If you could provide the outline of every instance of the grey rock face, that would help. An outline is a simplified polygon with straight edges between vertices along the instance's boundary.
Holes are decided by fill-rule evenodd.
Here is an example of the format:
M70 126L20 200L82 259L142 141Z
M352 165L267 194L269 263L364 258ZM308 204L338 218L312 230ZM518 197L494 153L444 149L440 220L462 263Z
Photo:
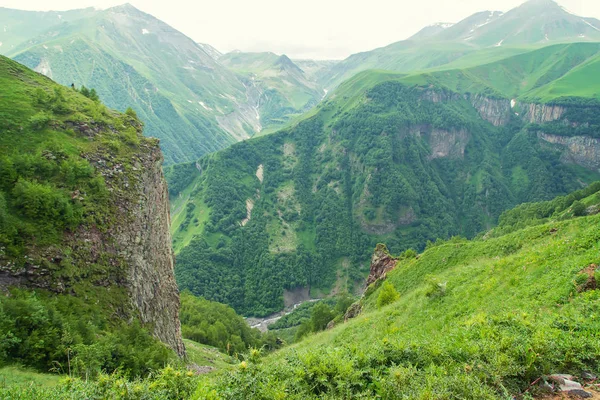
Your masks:
M547 143L561 147L562 152L561 161L569 163L573 163L595 171L600 171L600 139L593 138L585 136L575 136L571 137L565 136L553 135L540 132L537 137Z
M489 122L495 126L504 126L510 121L511 113L511 102L507 99L496 99L478 95L474 95L469 98L473 107L477 110L481 117L483 119Z
M154 334L162 341L170 346L181 356L186 355L182 339L179 317L179 294L174 275L174 260L171 244L169 207L167 185L162 172L162 156L159 149L155 148L143 161L144 164L136 184L139 195L137 203L128 205L128 213L131 218L131 222L122 226L118 236L118 242L127 244L127 259L129 267L128 286L132 301L144 323L151 323L154 327Z

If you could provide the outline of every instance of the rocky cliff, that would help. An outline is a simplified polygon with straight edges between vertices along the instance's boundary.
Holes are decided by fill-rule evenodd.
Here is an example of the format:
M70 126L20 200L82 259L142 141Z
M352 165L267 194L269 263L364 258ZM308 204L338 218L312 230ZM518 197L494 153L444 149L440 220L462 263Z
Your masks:
M510 121L511 113L511 102L507 99L499 99L491 98L479 95L471 95L473 96L468 96L469 100L473 106L478 112L480 114L481 118L489 122L495 126L504 126Z
M522 111L522 119L527 122L541 124L546 122L550 122L560 120L567 110L564 106L548 104L521 104L520 107Z
M593 138L585 136L575 136L571 137L548 134L539 131L538 138L549 144L560 146L562 152L561 161L568 163L573 163L584 167L593 170L600 172L600 139Z
M95 223L84 223L73 229L66 230L58 241L49 245L25 238L25 256L15 257L0 247L0 290L6 290L15 287L44 289L57 296L66 295L80 296L84 287L86 300L106 304L108 315L128 320L138 318L153 331L154 335L181 356L185 355L179 319L179 293L174 277L174 262L169 229L170 223L167 186L162 171L163 156L158 146L158 140L141 137L142 126L134 119L129 119L127 123L137 137L136 144L127 146L127 156L102 146L92 146L79 153L80 162L90 164L97 179L101 179L106 188L105 209L95 217ZM56 123L53 127L56 131L67 130L91 143L101 142L101 137L121 137L120 127L92 122L83 123L68 121L62 124ZM76 190L70 195L74 202L85 202L91 194ZM53 160L59 158L58 154L44 149L44 157ZM129 301L120 301L123 297Z
M137 174L134 179L133 189L139 194L136 202L124 203L120 211L122 215L129 217L129 223L118 225L117 242L123 245L117 252L125 255L129 267L127 284L132 302L144 323L152 324L156 336L182 356L186 353L182 340L179 316L179 293L174 277L174 259L171 246L169 205L167 185L162 172L163 157L156 144L146 153L140 155Z

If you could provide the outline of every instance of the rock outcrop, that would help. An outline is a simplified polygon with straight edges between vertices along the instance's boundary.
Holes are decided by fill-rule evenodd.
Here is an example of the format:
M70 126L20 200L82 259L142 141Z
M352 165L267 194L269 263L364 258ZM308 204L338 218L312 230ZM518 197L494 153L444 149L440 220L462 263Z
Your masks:
M585 136L571 136L573 137L555 135L539 132L537 137L547 143L560 146L562 149L561 161L568 163L573 163L595 171L600 171L600 139L593 138Z
M427 135L431 151L430 159L445 158L464 158L464 154L466 146L468 143L470 136L465 129L447 131L447 130L434 129Z
M155 336L175 350L181 356L185 355L185 348L182 340L179 316L179 293L174 276L174 258L171 246L169 200L167 185L162 172L163 157L159 147L154 147L140 158L141 166L134 188L139 195L137 202L126 204L121 211L130 217L129 223L121 225L117 235L119 243L123 243L129 269L127 285L131 295L131 299L142 321L153 326Z
M489 122L495 126L504 126L510 121L511 115L511 101L507 99L499 99L491 98L479 95L471 95L469 99L474 108L477 110L481 118Z
M387 248L384 244L378 244L372 257L370 271L370 273L367 279L366 286L367 287L376 281L383 278L384 279L386 275L390 270L394 269L398 261L398 259L391 256Z
M539 124L555 121L561 119L567 110L564 106L548 104L521 104L520 107L522 111L521 118L527 122Z

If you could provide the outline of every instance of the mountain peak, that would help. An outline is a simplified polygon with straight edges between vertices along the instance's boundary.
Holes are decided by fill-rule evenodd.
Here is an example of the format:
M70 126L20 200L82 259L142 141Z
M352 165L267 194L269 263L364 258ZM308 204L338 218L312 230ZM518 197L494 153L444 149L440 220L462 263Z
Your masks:
M117 12L120 13L132 15L137 14L144 13L130 3L124 3L124 4L112 7L107 9L107 11Z
M303 73L304 71L293 62L287 55L283 54L277 59L277 60L274 65L279 66L281 70L291 70Z

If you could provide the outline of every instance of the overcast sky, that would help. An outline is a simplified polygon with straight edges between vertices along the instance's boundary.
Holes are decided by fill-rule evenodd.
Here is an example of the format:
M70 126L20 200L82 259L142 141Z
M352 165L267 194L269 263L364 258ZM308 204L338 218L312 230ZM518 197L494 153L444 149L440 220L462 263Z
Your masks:
M269 51L286 54L294 58L341 59L353 53L380 47L408 37L425 26L438 22L456 22L478 11L491 10L505 11L522 4L523 0L289 0L129 0L134 6L164 21L197 41L211 44L223 53L237 49L244 51ZM93 6L99 8L106 8L123 3L128 0L0 0L0 6L28 10L63 10ZM600 18L600 0L558 0L559 4L578 15Z

